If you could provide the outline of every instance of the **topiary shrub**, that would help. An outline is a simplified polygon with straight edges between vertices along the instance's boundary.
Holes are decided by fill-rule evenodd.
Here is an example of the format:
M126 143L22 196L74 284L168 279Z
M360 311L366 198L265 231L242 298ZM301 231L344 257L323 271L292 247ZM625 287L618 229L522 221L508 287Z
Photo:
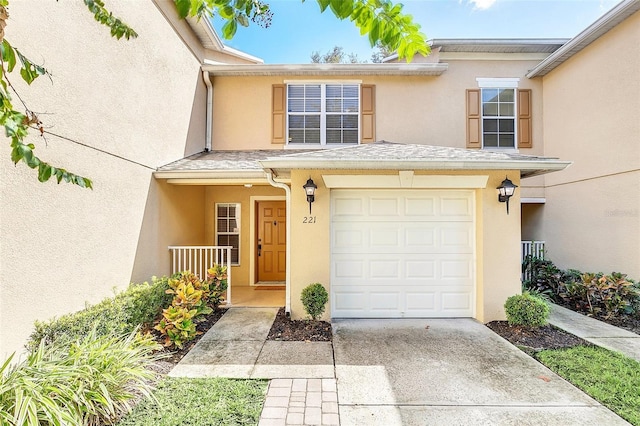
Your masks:
M304 288L301 295L301 300L305 309L306 313L310 316L312 320L317 320L324 312L326 303L328 302L328 293L321 283L314 283Z
M548 304L540 298L532 295L525 291L523 294L511 296L506 301L504 306L507 318L510 325L520 325L530 327L539 327L547 324L550 310Z

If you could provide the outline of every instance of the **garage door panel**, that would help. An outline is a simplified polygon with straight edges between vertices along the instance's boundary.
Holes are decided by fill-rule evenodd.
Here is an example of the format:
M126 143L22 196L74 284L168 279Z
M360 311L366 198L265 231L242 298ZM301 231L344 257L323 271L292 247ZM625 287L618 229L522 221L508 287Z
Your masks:
M370 292L369 296L370 304L369 310L379 313L386 312L392 313L393 312L397 312L400 307L400 293L397 291L374 291L376 290Z
M471 309L471 295L467 292L443 292L441 297L442 305L442 311L453 314L457 314L461 312L465 312Z
M470 217L473 212L472 200L466 196L450 197L452 196L444 196L441 198L440 211L440 216L445 218L464 217Z
M416 219L433 218L436 216L437 200L435 196L427 197L411 197L409 196L405 198L404 211L405 216L411 217L413 221Z
M368 209L368 216L373 217L383 216L384 217L400 217L400 201L397 197L393 196L387 197L373 197L369 198Z
M352 196L348 197L337 197L333 200L332 205L332 216L337 219L343 216L349 217L350 216L361 216L365 214L365 204L364 200L362 196Z
M474 255L475 237L473 191L404 190L332 190L332 237L331 296L333 317L456 317L473 315L474 285Z

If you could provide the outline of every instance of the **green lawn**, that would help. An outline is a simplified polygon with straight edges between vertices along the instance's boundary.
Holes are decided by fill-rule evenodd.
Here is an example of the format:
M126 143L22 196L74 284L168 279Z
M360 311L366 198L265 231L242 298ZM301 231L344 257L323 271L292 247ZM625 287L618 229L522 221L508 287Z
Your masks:
M136 406L132 413L118 423L118 426L160 426L193 425L205 426L212 425L257 425L266 393L268 382L263 380L241 380L217 378L202 379L173 378L165 377L158 387L154 394L158 402L147 400Z
M542 363L632 424L640 426L640 363L619 353L610 351L600 347L594 346L592 347L576 347L568 349L550 350L541 351L536 356Z

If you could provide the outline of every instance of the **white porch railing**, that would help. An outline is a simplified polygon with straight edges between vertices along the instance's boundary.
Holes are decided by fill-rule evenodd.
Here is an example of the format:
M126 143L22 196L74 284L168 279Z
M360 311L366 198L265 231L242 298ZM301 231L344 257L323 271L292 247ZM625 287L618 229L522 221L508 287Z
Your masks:
M231 246L168 246L171 256L171 274L188 270L195 274L202 280L207 280L207 270L217 264L227 267L227 288L226 303L231 305Z
M530 255L537 258L544 259L545 241L521 241L521 265L526 258L526 257ZM522 282L531 278L530 271L526 270L522 272Z

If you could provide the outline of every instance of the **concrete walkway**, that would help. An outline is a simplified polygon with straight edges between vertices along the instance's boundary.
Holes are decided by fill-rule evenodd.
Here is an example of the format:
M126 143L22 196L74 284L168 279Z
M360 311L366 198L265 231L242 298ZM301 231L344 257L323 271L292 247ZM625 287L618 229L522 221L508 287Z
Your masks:
M590 317L575 312L566 308L551 304L550 323L575 335L590 342L608 349L622 353L627 356L640 362L640 335L631 332L608 324Z
M447 425L627 425L625 421L473 319L334 320L334 342L293 342L265 341L277 312L277 308L231 308L168 375L175 377L218 377L271 379L258 426L287 425Z

